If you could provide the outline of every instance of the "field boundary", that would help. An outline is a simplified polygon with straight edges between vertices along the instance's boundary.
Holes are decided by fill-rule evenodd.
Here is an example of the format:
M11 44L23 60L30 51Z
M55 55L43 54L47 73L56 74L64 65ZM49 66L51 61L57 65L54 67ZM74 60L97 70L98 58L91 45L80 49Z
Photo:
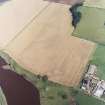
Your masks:
M76 35L80 35L80 33L76 33L75 30L75 28L72 33L72 36L85 40L95 43L100 45L105 46L105 44L101 43L97 41L93 41L93 40L82 37Z

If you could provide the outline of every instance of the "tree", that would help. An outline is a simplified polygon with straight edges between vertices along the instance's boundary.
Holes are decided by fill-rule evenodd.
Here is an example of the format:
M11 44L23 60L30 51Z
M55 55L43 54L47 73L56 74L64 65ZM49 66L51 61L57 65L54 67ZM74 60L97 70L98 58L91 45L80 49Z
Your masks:
M72 24L76 29L77 24L80 20L82 15L81 16L81 12L77 11L77 9L78 7L83 5L83 3L79 3L79 4L74 5L69 9L72 14L72 19L73 17Z
M43 77L42 75L42 79L44 82L48 81L48 77L49 76L45 75Z
M58 97L59 96L63 99L67 99L68 97L68 95L63 91L59 91L58 93Z

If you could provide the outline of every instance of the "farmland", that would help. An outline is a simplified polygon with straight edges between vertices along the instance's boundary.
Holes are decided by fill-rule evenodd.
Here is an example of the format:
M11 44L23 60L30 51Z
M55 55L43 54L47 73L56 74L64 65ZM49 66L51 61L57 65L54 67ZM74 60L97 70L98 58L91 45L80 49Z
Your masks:
M29 24L31 20L36 16L44 9L49 5L51 5L47 2L43 2L43 0L29 0L31 1L25 0L20 0L22 1L16 0L7 0L7 1L8 2L6 2L1 5L0 5L0 30L1 28L0 33L0 49L4 49L6 45L8 45L14 38L18 36L18 32L19 34L26 25L27 27L28 22ZM6 0L0 0L0 3L1 4L1 2L6 1ZM20 9L24 7L26 9Z
M76 29L74 30L73 35L79 37L79 38L83 38L88 40L96 42L100 44L105 44L105 24L104 26L105 20L105 9L102 9L90 7L80 6L82 7L80 7L76 10L80 12L82 16L80 21L77 25Z
M91 59L90 63L95 64L98 68L98 74L100 78L105 80L105 46L99 45L98 44L95 52L96 53L94 53L92 58Z
M65 42L63 38L57 37L61 40L57 43L58 46L57 47L55 42L55 45L54 42L50 41L49 45L53 43L53 45L52 47L50 46L45 49L45 46L43 49L43 46L38 48L37 45L35 48L35 43L34 43L24 51L22 51L20 55L15 56L11 55L19 64L25 68L29 68L29 72L30 71L35 74L48 75L48 76L50 80L64 85L71 86L76 86L79 84L82 74L83 76L84 69L94 50L95 46L96 45L87 41L80 40L77 38L71 36L70 39L66 39ZM46 46L47 41L46 39L46 43L43 43L43 45L45 44ZM41 44L40 42L39 44ZM62 43L62 47L61 45ZM63 52L62 50L63 48ZM54 59L51 59L52 58ZM26 60L27 59L29 60Z
M84 5L84 6L93 7L100 8L104 8L105 10L105 0L85 0Z
M62 85L57 84L50 81L46 79L43 79L43 77L39 75L36 75L32 73L25 69L24 69L20 66L12 59L6 54L2 52L0 52L0 56L2 56L6 61L7 62L11 65L11 70L15 71L17 74L21 75L26 79L29 81L39 89L40 93L41 104L44 105L68 105L70 101L70 100L72 97L75 98L76 102L80 105L105 105L105 103L101 101L97 100L97 99L90 96L85 95L83 92L75 88L73 90L73 88Z
M28 25L28 27L21 32L16 39L15 39L5 48L5 52L7 53L13 58L22 66L30 71L35 74L48 75L49 79L54 82L69 86L77 86L81 79L82 74L83 76L84 69L90 57L94 50L95 46L95 44L91 42L80 39L73 36L71 36L72 30L73 30L73 26L71 24L72 19L69 10L69 6L68 6L61 4L55 4L55 3L48 6L45 11L42 12L38 18L34 19L32 23Z
M79 93L75 96L77 102L78 102L79 105L105 105L105 102L101 101L97 99L92 96L89 96L80 91L81 92L77 92Z
M82 6L77 9L82 13L82 17L76 28L73 33L74 28L72 25L72 16L69 10L72 4L76 2L82 0L66 0L66 2L63 0L32 0L28 1L22 0L23 1L14 0L13 2L9 2L1 8L0 20L1 24L0 37L0 47L3 48L3 53L0 51L0 55L6 60L13 71L22 76L33 84L38 88L40 92L40 96L42 105L69 105L70 99L72 96L73 87L77 87L79 84L83 75L85 67L89 61L94 64L98 67L98 73L101 78L105 79L104 73L105 63L105 53L104 55L105 50L104 46L98 45L97 49L95 42L105 45L105 28L104 24L105 20L105 9L92 8L91 6L86 7ZM84 94L80 90L74 95L76 102L80 105L105 105L104 103L90 96L90 97ZM93 53L96 48L96 52L93 54ZM64 5L68 3L70 5ZM91 40L89 41L83 39L85 39ZM86 0L88 6L88 0L87 1ZM74 36L72 36L72 31ZM20 9L23 8L25 9Z
M47 76L43 76L43 77L39 75L36 75L30 72L25 69L24 69L20 66L12 59L6 54L2 52L0 52L0 57L1 55L10 66L9 68L12 68L9 70L12 70L18 74L22 76L27 80L31 82L35 87L37 87L40 92L40 97L41 105L68 105L70 101L71 96L72 98L71 90L72 92L72 88L57 84L50 81L45 77ZM0 100L1 103L3 101L1 100ZM0 91L1 93L1 89Z

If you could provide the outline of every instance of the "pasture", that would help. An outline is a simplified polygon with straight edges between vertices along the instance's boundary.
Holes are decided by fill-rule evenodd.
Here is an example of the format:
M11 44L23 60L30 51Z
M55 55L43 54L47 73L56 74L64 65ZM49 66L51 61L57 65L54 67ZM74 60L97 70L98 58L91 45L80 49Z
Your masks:
M91 59L90 63L95 64L98 68L98 74L100 78L105 80L105 46L99 45L98 44L95 52L96 53L94 53L92 58Z
M91 41L96 42L100 44L104 44L105 46L105 9L94 8L82 6L80 7L76 10L80 12L82 16L80 22L78 23L76 28L72 34L74 36L76 36L80 38L86 39Z
M85 6L91 7L104 8L105 10L105 0L85 0L84 5Z

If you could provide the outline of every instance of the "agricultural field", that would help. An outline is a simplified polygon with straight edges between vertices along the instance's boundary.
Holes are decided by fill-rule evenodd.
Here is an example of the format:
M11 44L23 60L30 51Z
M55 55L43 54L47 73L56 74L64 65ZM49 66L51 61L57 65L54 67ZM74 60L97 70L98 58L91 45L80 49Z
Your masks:
M53 43L53 45L52 47L50 46L45 49L46 48L40 47L41 48L35 47L35 42L23 52L19 55L15 56L11 55L18 63L26 68L31 68L29 69L32 73L45 75L45 74L49 76L49 79L55 82L63 84L69 86L76 86L79 84L82 74L83 76L84 69L87 63L90 58L90 57L94 50L95 46L94 44L86 41L80 40L77 39L79 38L72 37L68 40L65 40L65 41L61 39L61 43L56 46L56 42L54 45L54 42L50 41L50 43ZM61 46L62 43L62 48ZM63 52L62 50L63 48ZM44 46L44 43L43 44ZM54 59L51 59L52 58Z
M6 45L8 45L13 39L17 37L20 32L25 28L23 27L26 27L35 16L40 15L38 14L49 5L50 5L50 3L42 0L20 0L22 1L16 0L0 0L0 49L4 49Z
M96 53L94 53L92 58L91 59L90 63L91 63L96 65L98 69L98 74L101 79L105 80L105 46L99 45L98 44L95 52Z
M45 77L47 76L44 76L36 75L23 68L19 65L11 58L5 53L4 52L0 52L0 56L4 58L6 62L10 65L11 70L12 70L18 74L22 76L27 80L29 81L35 86L39 89L40 93L40 97L41 101L40 99L42 105L69 105L71 102L73 98L77 104L80 105L105 105L105 103L96 99L96 98L89 96L88 96L85 94L80 90L76 88L69 87L55 83L48 80L49 79Z
M105 0L85 0L84 2L84 6L93 7L100 8L104 8L105 10Z
M81 11L82 17L76 28L73 33L74 28L72 24L72 15L69 10L72 5L78 2L80 2L83 0L32 0L28 1L23 0L21 1L15 0L12 2L8 2L5 6L1 7L0 22L1 22L0 41L0 47L4 49L0 52L0 56L2 56L8 64L7 67L9 66L13 71L22 76L29 81L35 86L39 89L40 93L41 105L71 105L70 102L72 98L80 105L105 105L102 101L100 101L95 98L88 96L78 89L77 90L71 87L78 87L84 73L84 70L88 62L95 64L98 68L98 73L101 78L105 79L104 65L105 63L105 47L98 45L97 48L95 43L86 40L90 40L101 44L105 44L105 9L92 8L87 0L84 4L85 6L79 7L77 11ZM3 102L5 103L6 99L1 89L0 92L0 96L4 98ZM21 10L22 7L23 7L26 8ZM71 35L72 31L74 36ZM94 54L93 53L96 48L96 50ZM0 98L0 101L2 101L2 98ZM100 3L103 5L104 2ZM13 10L14 7L14 12Z
M45 49L45 46L43 49L43 46L39 46L39 48L35 46L35 42L29 47L19 55L15 56L11 55L12 58L16 59L17 62L22 66L29 69L32 73L44 75L48 75L48 76L50 80L64 85L71 86L77 86L79 83L81 79L82 74L83 76L84 69L88 61L93 53L95 46L96 45L92 43L87 41L81 40L80 40L77 38L70 36L72 37L68 40L63 41L65 40L61 39L63 38L57 37L61 40L58 42L57 43L58 46L57 47L55 42L50 41L49 44L53 44L52 48L51 46L50 46ZM43 44L44 46L47 42L47 39L45 44L44 42ZM39 43L39 44L43 45L40 43ZM63 48L63 52L62 50ZM7 52L6 50L5 52ZM51 59L52 58L54 59Z
M22 66L29 69L32 73L44 75L47 74L50 80L64 85L71 86L77 86L81 79L82 74L83 76L84 69L90 57L94 50L95 46L95 44L91 42L71 36L72 30L73 32L73 27L71 23L72 19L71 14L70 16L69 6L63 5L65 4L60 4L52 3L51 5L47 7L45 11L42 12L38 18L34 19L32 23L28 25L28 27L22 31L16 39L15 39L6 47L4 51L7 53L14 59Z
M25 69L24 69L20 66L12 59L6 54L2 52L0 52L0 57L1 57L5 60L8 65L9 63L9 68L12 68L8 70L10 70L11 70L22 76L27 80L32 83L35 87L37 87L40 93L40 97L41 105L69 105L70 101L71 97L72 99L72 95L73 91L72 93L73 88L68 87L58 84L55 83L48 80L47 76L43 76L43 77L39 75L36 75L30 72ZM1 88L0 91L0 95L4 96L1 98L0 96L0 103L1 103L5 102L6 104L5 95L4 93L3 95ZM6 68L8 69L8 67Z
M78 23L76 28L72 34L74 35L72 36L77 36L77 37L86 39L92 41L96 42L100 44L105 44L105 9L94 8L90 7L81 6L79 7L78 7L77 11L81 13L82 16L79 23Z
M81 91L80 90L76 96L75 94L75 98L78 103L78 105L105 105L105 102L102 101L95 98L96 97L90 96L89 96L85 94Z
M10 68L12 68L9 70L12 70L18 74L22 76L29 81L34 85L36 86L34 87L37 87L40 92L40 96L41 102L42 105L64 105L69 104L69 96L71 96L70 93L70 88L68 87L53 83L53 82L48 81L48 79L43 79L46 77L42 77L39 75L35 75L29 72L21 67L13 60L8 56L4 56L6 57L4 58L6 62L8 62L10 64ZM5 95L6 94L3 94L1 88L0 91L0 95L1 95L4 97L2 99L1 96L0 99L0 103L3 102L7 103L4 101L6 100L1 100L6 98L4 98L5 96L2 95ZM1 56L3 56L2 54Z

